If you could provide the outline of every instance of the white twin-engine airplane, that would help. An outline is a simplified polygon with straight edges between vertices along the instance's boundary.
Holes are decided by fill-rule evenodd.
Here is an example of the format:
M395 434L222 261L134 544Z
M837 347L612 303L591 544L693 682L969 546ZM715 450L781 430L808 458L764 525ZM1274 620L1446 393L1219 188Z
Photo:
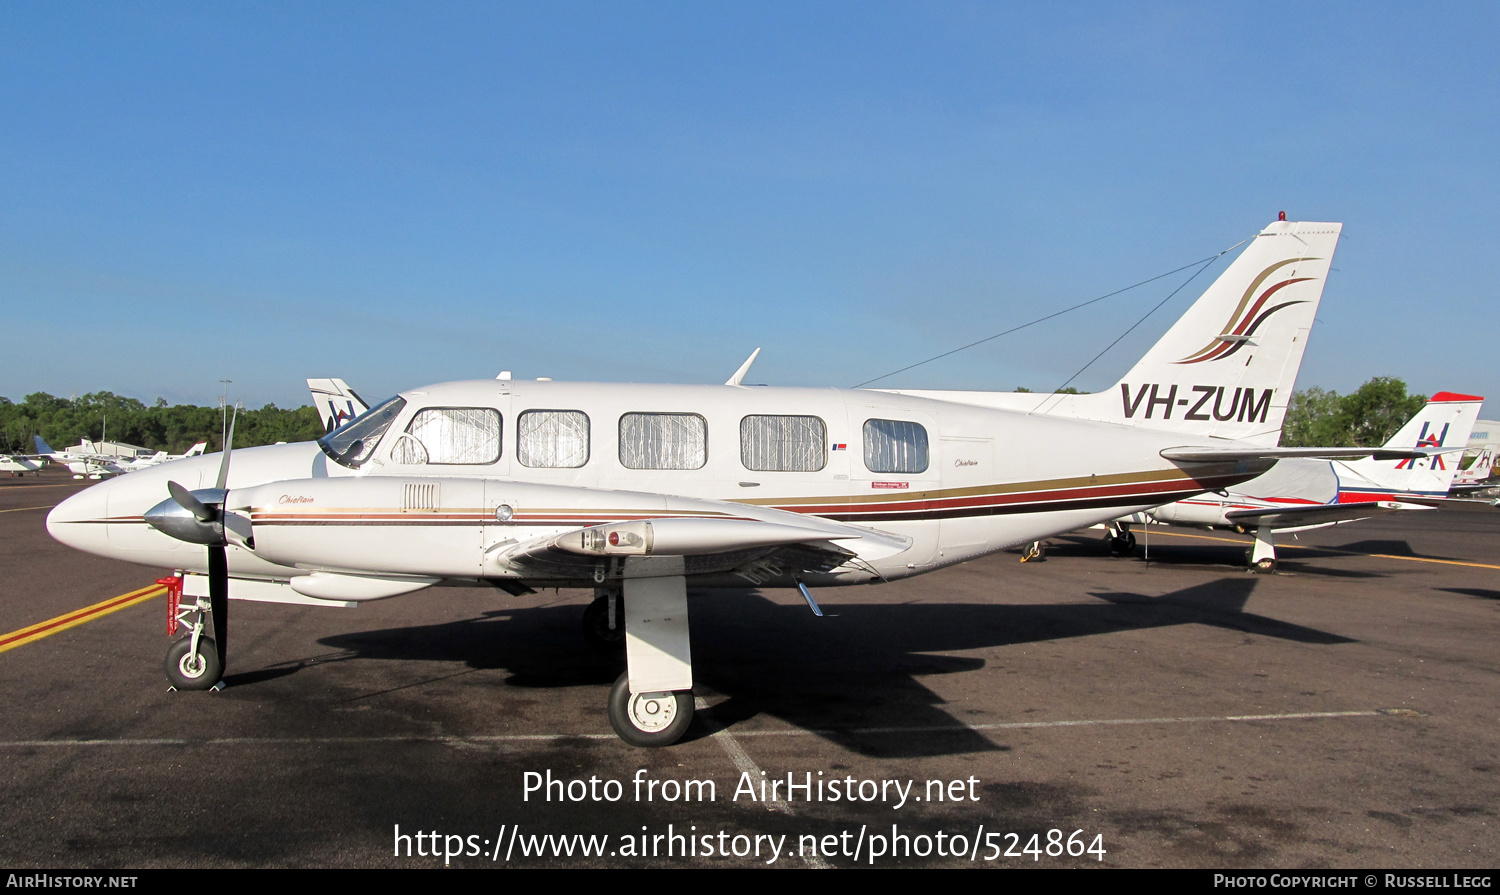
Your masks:
M1132 550L1136 541L1129 525L1156 523L1211 529L1231 529L1256 536L1248 557L1254 571L1271 571L1276 567L1275 535L1352 522L1393 511L1431 509L1447 498L1460 459L1484 398L1441 391L1431 397L1425 406L1386 442L1385 448L1395 452L1410 448L1431 452L1429 457L1393 459L1364 458L1339 460L1291 459L1279 461L1271 471L1243 485L1220 492L1197 495L1108 523L1112 553L1121 554Z
M191 603L171 610L190 633L168 651L168 675L178 687L209 688L223 675L228 598L345 605L446 585L489 585L518 595L538 587L594 587L597 597L584 616L593 640L624 639L627 665L607 699L612 727L636 746L668 745L684 734L693 713L688 587L797 587L817 613L809 588L882 582L911 576L1254 478L1283 456L1350 456L1352 452L1274 447L1341 227L1339 223L1272 222L1112 391L1082 397L739 386L744 368L724 386L595 384L494 380L449 383L403 392L312 443L256 447L178 462L96 485L58 505L47 518L53 537L87 552L186 572Z

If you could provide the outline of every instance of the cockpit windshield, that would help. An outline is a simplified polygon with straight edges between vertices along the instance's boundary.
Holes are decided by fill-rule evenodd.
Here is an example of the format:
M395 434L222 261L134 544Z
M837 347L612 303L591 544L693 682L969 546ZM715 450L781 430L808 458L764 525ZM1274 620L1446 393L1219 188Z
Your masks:
M357 468L370 457L386 431L405 406L405 399L397 396L383 402L321 438L317 442L324 452L335 461L349 468Z

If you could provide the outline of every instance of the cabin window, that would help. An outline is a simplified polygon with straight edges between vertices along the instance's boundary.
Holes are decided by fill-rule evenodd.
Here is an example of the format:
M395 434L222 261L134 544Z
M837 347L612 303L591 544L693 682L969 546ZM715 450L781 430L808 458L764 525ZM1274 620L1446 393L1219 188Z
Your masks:
M472 465L493 463L499 459L502 420L499 412L491 408L426 408L417 413L391 450L392 463L411 465Z
M863 425L864 451L864 462L869 471L879 473L916 474L926 471L929 464L929 444L927 430L916 422L878 419L869 419Z
M590 454L590 421L585 413L577 411L553 410L533 410L522 413L517 422L516 457L522 465L535 468L574 468L584 466L588 461Z
M706 420L697 414L661 413L628 413L621 416L619 426L619 457L622 465L631 469L701 469L706 464Z
M749 470L762 471L819 471L826 465L826 426L822 419L812 416L783 416L757 415L743 417L740 427L742 464Z

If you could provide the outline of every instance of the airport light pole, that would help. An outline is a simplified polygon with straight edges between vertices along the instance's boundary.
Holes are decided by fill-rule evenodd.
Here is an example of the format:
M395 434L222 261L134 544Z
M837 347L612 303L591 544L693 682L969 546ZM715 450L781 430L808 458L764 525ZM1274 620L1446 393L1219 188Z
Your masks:
M221 451L225 450L225 442L227 438L227 397L228 385L232 383L232 380L225 379L218 381L224 386L220 397L221 417Z

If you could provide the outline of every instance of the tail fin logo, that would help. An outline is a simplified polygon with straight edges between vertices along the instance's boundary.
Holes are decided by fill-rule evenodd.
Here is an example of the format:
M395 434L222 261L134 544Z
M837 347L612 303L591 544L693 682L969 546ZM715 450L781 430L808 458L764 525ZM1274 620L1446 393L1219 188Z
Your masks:
M1421 432L1415 447L1419 449L1424 448L1435 448L1442 447L1449 429L1449 424L1445 423L1440 433L1429 433L1430 423L1423 422ZM1397 464L1396 469L1411 469L1420 468L1418 465L1420 458L1403 459ZM1429 458L1432 462L1431 469L1446 470L1446 465L1441 454Z
M1268 278L1280 268L1301 262L1319 260L1315 258L1291 258L1276 263L1262 271L1249 286L1220 334L1196 352L1176 362L1180 364L1193 364L1225 358L1234 355L1267 319L1278 311L1304 301L1287 301L1269 308L1265 307L1273 295L1287 286L1315 278L1309 277L1294 277L1278 282L1256 295Z
M357 416L353 402L346 400L344 408L339 408L330 401L330 409L334 410L334 415L329 419L324 421L328 431L331 432Z

